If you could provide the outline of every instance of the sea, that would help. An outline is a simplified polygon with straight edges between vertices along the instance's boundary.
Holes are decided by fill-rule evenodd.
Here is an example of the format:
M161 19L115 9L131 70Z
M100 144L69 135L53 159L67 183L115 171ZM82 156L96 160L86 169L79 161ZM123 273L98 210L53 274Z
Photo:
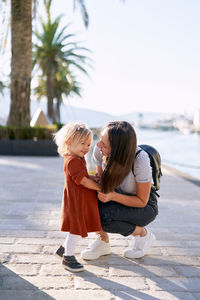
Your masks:
M192 133L184 134L178 131L165 131L149 129L144 129L136 128L137 135L138 139L138 144L147 144L151 145L159 151L161 158L162 163L176 169L193 177L200 179L200 135L196 133Z
M200 180L200 135L195 133L189 134L184 134L178 131L173 130L171 131L166 131L155 129L142 129L135 127L136 133L137 133L138 145L143 144L147 144L152 146L157 149L161 157L161 163L162 163L179 171ZM95 166L93 162L92 157L93 148L97 141L95 140L86 158L88 167L90 171L94 172Z

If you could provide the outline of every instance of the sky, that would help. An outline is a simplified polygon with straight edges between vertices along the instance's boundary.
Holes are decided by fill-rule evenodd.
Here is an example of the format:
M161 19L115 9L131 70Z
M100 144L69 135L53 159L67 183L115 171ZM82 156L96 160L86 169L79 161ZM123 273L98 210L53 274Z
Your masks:
M174 113L191 113L200 107L200 4L200 0L128 0L124 1L116 0L85 0L90 22L88 30L84 28L79 11L72 12L72 1L53 0L52 15L57 16L63 13L62 26L72 21L71 30L78 33L78 39L85 41L84 45L92 51L91 57L94 61L94 70L90 70L90 79L82 75L78 78L82 82L83 92L83 98L71 97L65 102L72 105L118 115L127 113L148 111Z

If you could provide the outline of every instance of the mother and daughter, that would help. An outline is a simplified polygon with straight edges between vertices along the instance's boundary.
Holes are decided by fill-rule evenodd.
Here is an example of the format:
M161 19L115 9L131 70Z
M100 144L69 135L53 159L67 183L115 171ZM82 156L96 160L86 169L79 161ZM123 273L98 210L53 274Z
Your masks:
M90 146L92 142L92 133L85 125L78 122L73 122L66 125L59 130L55 136L55 141L58 146L58 153L64 157L64 162L65 184L63 194L61 224L61 231L69 232L63 245L58 248L56 254L62 257L62 263L66 269L75 272L83 271L85 267L76 260L74 255L76 246L81 237L86 237L88 232L97 232L97 238L85 249L81 253L82 258L88 260L93 260L98 258L103 255L107 255L111 253L108 233L118 233L124 236L131 236L130 246L124 251L124 256L128 258L140 258L147 254L148 250L152 245L155 239L155 235L144 227L154 220L158 213L157 198L155 194L151 191L152 173L148 154L137 146L137 139L136 134L132 126L127 121L115 121L107 124L102 131L100 140L95 147L93 155L97 170L96 176L89 176L86 166L85 156L89 151Z

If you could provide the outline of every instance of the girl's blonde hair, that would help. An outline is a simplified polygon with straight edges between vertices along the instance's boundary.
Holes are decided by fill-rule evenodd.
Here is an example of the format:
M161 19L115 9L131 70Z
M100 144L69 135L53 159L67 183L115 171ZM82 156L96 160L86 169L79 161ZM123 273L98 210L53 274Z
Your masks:
M92 135L92 131L84 124L80 122L71 122L61 128L54 136L54 140L58 147L58 150L57 150L60 155L63 156L69 152L69 150L67 146L67 142L70 140L78 144L81 140L86 138Z

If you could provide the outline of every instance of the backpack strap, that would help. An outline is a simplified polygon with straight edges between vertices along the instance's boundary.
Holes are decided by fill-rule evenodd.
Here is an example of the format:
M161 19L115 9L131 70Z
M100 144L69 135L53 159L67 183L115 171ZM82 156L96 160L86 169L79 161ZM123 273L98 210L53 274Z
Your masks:
M138 149L140 150L136 151L135 157L135 159L138 155L142 150L143 149Z
M152 193L156 195L157 197L161 197L160 196L157 192L152 186L151 189L150 193ZM135 157L136 158L143 149L140 149L136 152ZM135 177L134 170L134 164L132 167L132 172Z
M136 151L135 158L136 160L136 158L142 150L143 149L138 149L140 150ZM134 170L134 164L132 167L132 172L135 177Z

